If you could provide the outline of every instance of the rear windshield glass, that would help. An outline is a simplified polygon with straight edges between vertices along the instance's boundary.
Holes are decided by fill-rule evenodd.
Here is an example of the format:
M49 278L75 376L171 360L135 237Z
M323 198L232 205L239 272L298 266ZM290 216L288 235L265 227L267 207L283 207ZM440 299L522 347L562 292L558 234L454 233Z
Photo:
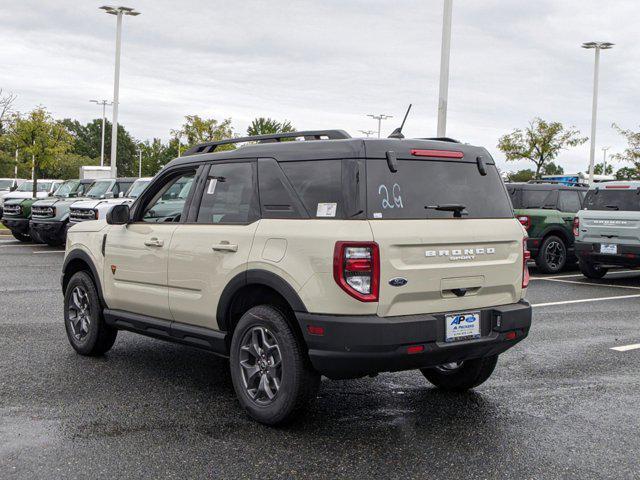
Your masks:
M636 211L640 211L640 198L639 191L635 189L625 190L602 189L596 190L589 190L585 198L584 207L589 210L609 210Z
M399 160L396 174L390 171L386 160L368 160L367 165L367 178L368 218L375 219L385 218L396 219L454 218L454 209L461 209L462 218L508 218L513 216L509 199L501 179L494 165L486 164L487 176L480 175L476 163L443 161ZM441 210L433 208L424 207L441 207Z

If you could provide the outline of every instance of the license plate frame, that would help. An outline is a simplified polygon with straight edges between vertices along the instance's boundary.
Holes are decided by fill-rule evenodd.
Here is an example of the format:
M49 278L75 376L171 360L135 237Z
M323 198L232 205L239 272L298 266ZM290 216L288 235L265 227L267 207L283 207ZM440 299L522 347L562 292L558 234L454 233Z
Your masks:
M600 253L603 254L610 255L614 255L618 254L617 244L607 243L601 243L600 246Z
M469 312L462 312L445 314L444 322L445 324L445 343L453 343L468 340L472 340L481 338L481 311L471 311Z

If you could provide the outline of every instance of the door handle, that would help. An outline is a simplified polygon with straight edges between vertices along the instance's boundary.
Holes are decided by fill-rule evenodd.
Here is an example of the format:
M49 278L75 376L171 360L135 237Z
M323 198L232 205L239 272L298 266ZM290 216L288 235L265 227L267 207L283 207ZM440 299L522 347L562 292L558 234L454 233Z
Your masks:
M163 240L161 240L155 237L152 237L144 242L144 245L149 246L158 247L162 247L164 244Z
M237 252L238 248L238 244L230 244L229 242L223 241L223 242L216 244L212 245L212 249L215 251L224 251Z

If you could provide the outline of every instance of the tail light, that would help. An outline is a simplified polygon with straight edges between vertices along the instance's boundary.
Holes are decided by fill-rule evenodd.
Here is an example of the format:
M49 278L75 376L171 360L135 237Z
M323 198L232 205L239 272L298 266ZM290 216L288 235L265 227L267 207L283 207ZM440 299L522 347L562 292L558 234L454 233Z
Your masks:
M351 296L363 302L373 302L378 301L379 291L380 262L378 245L374 242L336 242L334 252L334 279L341 288Z
M531 225L531 221L530 217L525 215L520 215L522 216L517 216L517 218L521 224L522 224L526 231L527 230L528 230Z
M527 264L531 257L530 253L527 249L527 238L525 237L522 244L523 246L523 261L522 284L523 289L528 287L530 276Z
M573 233L575 237L578 237L579 235L579 225L580 225L578 216L577 218L576 216L573 221Z

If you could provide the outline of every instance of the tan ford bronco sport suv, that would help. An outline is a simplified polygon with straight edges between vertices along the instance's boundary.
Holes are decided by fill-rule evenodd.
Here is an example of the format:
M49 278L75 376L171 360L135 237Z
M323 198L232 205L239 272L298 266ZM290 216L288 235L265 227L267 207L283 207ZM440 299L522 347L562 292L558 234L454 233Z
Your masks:
M331 378L354 378L383 372L419 369L430 383L447 390L468 390L486 381L493 371L499 355L527 336L531 322L531 306L523 299L528 281L524 230L513 214L508 195L489 153L483 148L440 139L354 139L341 130L327 130L249 137L198 145L163 168L133 205L116 205L104 219L73 225L68 234L62 277L65 325L70 343L81 355L102 355L111 348L120 329L205 349L229 358L232 380L240 403L254 419L267 424L283 423L316 397L321 375ZM165 194L189 184L187 196L177 199ZM244 143L239 149L215 152L219 144Z

